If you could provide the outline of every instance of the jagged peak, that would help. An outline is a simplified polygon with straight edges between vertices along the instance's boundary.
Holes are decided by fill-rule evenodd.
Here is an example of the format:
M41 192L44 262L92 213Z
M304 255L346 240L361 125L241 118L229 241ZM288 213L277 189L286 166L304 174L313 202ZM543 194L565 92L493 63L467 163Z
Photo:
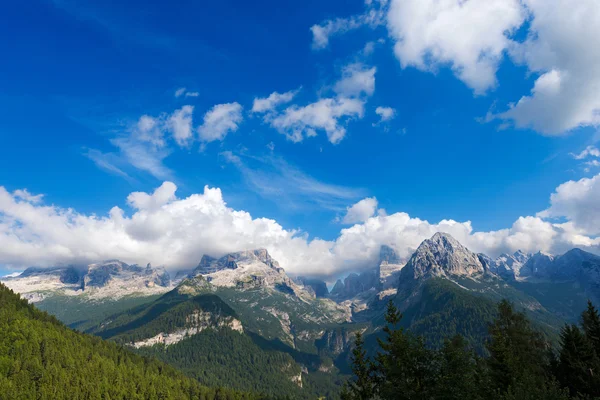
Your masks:
M448 233L438 232L429 239L422 242L407 264L402 270L402 274L407 278L410 277L416 279L428 276L445 276L449 275L472 276L479 274L485 273L486 269L477 254L470 251Z

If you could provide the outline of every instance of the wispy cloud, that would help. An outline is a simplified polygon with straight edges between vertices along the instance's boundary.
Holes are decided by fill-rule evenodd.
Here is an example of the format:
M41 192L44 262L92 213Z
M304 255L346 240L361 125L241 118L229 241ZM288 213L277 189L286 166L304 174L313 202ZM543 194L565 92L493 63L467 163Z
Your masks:
M94 149L84 149L83 155L88 158L95 163L97 167L109 173L119 176L128 180L133 180L130 176L119 167L117 165L119 162L119 156L114 153L104 153L98 150Z
M307 174L298 168L286 162L283 158L271 155L263 157L257 157L225 151L220 154L226 162L236 167L242 174L248 187L256 193L267 199L277 199L278 204L284 204L289 208L301 209L312 208L321 208L339 212L345 210L347 205L364 196L365 190L325 183Z

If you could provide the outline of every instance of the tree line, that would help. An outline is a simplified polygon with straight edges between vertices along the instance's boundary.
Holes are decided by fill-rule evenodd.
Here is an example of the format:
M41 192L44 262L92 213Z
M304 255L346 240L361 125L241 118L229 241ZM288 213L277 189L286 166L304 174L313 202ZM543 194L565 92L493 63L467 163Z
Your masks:
M570 324L561 330L559 347L555 350L541 333L535 330L524 314L516 311L510 302L503 300L498 305L497 316L488 328L489 337L486 343L487 357L480 356L468 346L468 342L460 335L447 339L439 350L427 347L424 337L405 330L399 326L402 315L391 301L388 305L385 317L387 324L383 329L384 337L378 339L378 350L375 356L369 356L365 348L362 334L357 334L351 359L353 376L345 385L342 394L342 400L392 399L397 400L483 400L491 399L514 400L539 400L600 399L600 316L595 306L590 302L582 315L580 325Z

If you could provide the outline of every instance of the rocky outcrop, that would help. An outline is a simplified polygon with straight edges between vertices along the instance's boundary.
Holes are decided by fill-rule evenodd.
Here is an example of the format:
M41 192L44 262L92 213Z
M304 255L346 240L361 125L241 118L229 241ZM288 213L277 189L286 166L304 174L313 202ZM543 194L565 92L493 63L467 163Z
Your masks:
M132 265L116 260L112 260L99 263L91 264L85 267L77 267L73 266L48 268L29 268L17 277L3 279L4 283L12 289L32 301L40 301L55 294L78 295L86 293L90 294L89 298L97 299L106 298L116 299L125 296L140 294L156 294L165 292L172 287L169 274L164 268L154 268L149 264L144 268L136 264Z
M347 350L355 338L355 332L344 328L335 328L337 329L326 330L321 338L316 341L315 344L317 348L329 354L338 355Z
M216 329L227 328L238 332L243 333L243 327L241 322L237 319L233 317L227 317L217 316L209 312L198 310L186 317L186 327L170 332L161 332L154 336L137 342L131 343L131 346L137 348L146 347L150 347L158 344L168 346L179 342L189 337L197 334L207 329Z
M532 256L519 250L512 254L503 253L498 258L492 259L486 255L480 254L480 258L484 259L492 272L507 280L514 280L519 279L523 267Z
M278 262L271 257L266 249L258 249L228 254L218 259L206 256L203 257L199 265L191 275L195 277L202 277L214 287L232 287L242 290L264 288L273 289L285 294L293 295L306 300L314 299L316 293L312 290L308 291L293 281L280 266Z
M327 285L324 281L314 278L310 278L299 276L297 279L303 286L311 288L315 294L316 298L322 298L327 297L329 293Z
M479 257L474 253L470 251L450 235L445 233L436 233L432 238L422 242L403 269L400 275L400 281L407 280L418 280L433 277L447 277L456 276L472 278L476 278L486 273L486 268Z

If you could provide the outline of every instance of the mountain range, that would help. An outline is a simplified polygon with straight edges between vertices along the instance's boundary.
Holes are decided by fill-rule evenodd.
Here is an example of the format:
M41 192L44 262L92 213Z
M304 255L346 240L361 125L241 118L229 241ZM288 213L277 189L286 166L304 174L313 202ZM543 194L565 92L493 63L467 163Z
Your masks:
M194 270L182 273L173 281L163 268L143 267L112 261L76 268L29 269L17 277L5 279L5 284L52 313L52 308L61 305L64 313L55 313L74 327L129 347L145 355L151 355L175 366L205 384L227 385L233 375L234 389L258 391L271 394L292 393L301 397L329 394L337 397L341 378L348 370L348 359L354 334L360 331L366 336L366 346L374 346L384 324L384 311L387 303L392 300L403 314L402 324L415 332L425 334L429 346L438 347L445 338L461 333L478 352L483 352L488 325L494 317L497 301L506 298L525 311L539 329L551 340L555 340L562 324L575 321L589 299L597 302L600 298L600 257L575 248L557 257L543 253L527 254L519 251L494 258L472 252L448 234L438 233L423 242L407 260L402 260L390 246L382 246L378 262L370 268L337 281L329 293L326 282L310 277L290 277L265 249L231 253L219 258L204 256ZM100 307L106 310L82 323L70 320L63 315L81 314ZM240 370L240 366L248 366L246 373Z

